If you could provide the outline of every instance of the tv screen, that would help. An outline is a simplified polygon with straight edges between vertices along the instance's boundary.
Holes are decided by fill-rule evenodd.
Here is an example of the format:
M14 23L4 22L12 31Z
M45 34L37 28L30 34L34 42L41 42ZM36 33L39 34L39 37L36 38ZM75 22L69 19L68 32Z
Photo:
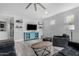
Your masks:
M4 28L4 24L0 24L0 28Z
M37 25L35 24L27 24L27 30L37 30Z

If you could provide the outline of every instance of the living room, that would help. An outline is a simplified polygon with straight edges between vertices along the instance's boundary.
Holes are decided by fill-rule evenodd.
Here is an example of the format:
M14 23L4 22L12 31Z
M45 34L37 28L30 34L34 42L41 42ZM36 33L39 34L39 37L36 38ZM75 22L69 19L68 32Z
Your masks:
M78 19L79 11L78 13L79 7L79 3L0 3L0 29L1 27L0 32L1 30L0 34L0 38L1 42L0 46L2 50L1 49L0 55L1 55L5 56L4 55L8 56L6 55L12 56L10 55L16 56L14 55L19 56L41 56L39 55L44 56L61 56L59 55L64 56L79 56L79 52L77 51L79 51L77 47L79 47L79 42L78 38L79 30L78 26L79 27ZM5 51L6 45L7 45L8 50L7 48L6 50L8 51ZM12 48L12 50L10 49L10 52L8 49L10 48ZM69 43L70 46L66 47ZM38 50L40 51L38 54ZM68 49L70 49L71 50L66 50ZM4 47L1 47L3 46L4 44ZM66 54L65 51L67 52ZM7 42L8 40L8 44ZM4 50L2 49L4 48ZM72 54L71 52L72 50ZM63 37L65 38L62 38ZM6 41L6 44L5 43ZM8 47L9 45L9 48ZM2 51L3 50L3 53ZM63 51L64 50L64 53Z

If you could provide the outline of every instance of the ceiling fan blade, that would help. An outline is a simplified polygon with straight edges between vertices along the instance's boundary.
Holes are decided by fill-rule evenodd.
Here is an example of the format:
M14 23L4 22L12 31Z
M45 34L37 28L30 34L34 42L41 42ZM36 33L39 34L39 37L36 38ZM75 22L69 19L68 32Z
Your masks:
M37 3L44 9L46 9L41 3Z
M29 7L32 3L29 3L26 8L27 10Z
M36 12L37 10L36 4L35 3L34 6Z

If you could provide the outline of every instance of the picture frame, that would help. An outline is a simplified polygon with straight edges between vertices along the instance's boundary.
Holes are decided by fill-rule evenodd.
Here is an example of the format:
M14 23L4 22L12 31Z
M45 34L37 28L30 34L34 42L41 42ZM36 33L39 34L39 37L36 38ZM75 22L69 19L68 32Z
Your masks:
M0 31L6 31L6 22L2 21L0 21Z

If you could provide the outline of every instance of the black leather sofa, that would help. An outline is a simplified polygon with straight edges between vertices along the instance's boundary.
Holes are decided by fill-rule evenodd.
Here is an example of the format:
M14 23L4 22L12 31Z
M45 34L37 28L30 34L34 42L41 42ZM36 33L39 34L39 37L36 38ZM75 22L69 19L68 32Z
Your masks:
M52 37L47 37L43 38L43 41L48 41L52 42Z
M14 47L14 41L6 40L1 40L0 43L0 56L16 56L15 50Z
M76 50L70 46L69 45L69 36L65 34L61 35L63 36L54 36L53 39L53 45L56 46L60 47L64 47L65 48L52 56L79 56L79 51Z

